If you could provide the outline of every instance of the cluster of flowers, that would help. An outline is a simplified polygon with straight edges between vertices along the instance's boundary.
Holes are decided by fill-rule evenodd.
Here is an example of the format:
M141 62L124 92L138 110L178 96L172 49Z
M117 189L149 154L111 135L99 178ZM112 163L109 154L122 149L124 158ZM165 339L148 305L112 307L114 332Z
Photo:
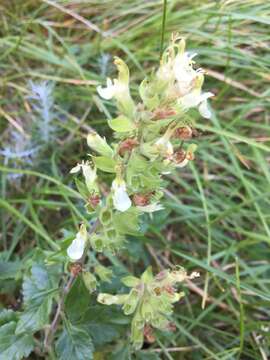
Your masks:
M123 284L131 289L128 294L123 294L113 295L104 293L100 293L98 297L98 301L103 304L110 305L115 304L122 305L123 310L126 315L134 314L131 326L131 341L136 349L140 349L143 343L145 334L148 333L148 337L152 328L165 329L170 329L171 325L167 317L173 312L173 303L177 302L185 295L181 292L177 292L175 285L187 279L194 279L200 275L195 272L188 276L185 270L180 268L172 271L166 270L162 271L154 277L152 273L152 269L150 266L139 278L132 276L127 276L121 280Z
M185 51L185 41L174 36L171 43L164 53L158 70L142 82L139 87L139 94L142 101L137 104L132 99L129 88L129 68L119 57L114 62L118 70L118 79L107 79L107 87L98 86L97 90L100 96L106 100L115 99L119 114L116 118L108 120L108 124L114 132L114 141L110 144L96 133L90 133L87 138L87 142L93 153L90 160L77 164L70 173L83 173L84 183L77 179L76 183L79 191L85 199L87 212L94 214L99 221L94 233L88 236L85 225L82 225L76 237L67 249L68 256L73 261L81 260L87 246L91 246L97 251L109 250L114 252L123 246L126 235L140 235L140 216L144 213L151 213L164 209L159 202L163 195L164 183L164 175L187 165L192 160L197 146L191 142L195 132L193 121L190 116L190 109L197 108L202 117L209 118L211 113L206 100L214 95L209 92L202 92L204 77L202 69L194 69L194 55ZM163 314L169 314L172 308L171 304L179 299L180 295L176 293L173 286L182 279L187 278L183 270L174 272L167 272L154 278L148 270L143 276L141 280L134 278L125 282L133 287L129 295L114 296L101 294L98 301L105 303L124 303L125 314L136 312L132 324L132 337L137 346L142 343L141 329L149 323L156 327L163 328L166 322ZM103 195L98 177L98 171L115 174L109 192ZM157 282L163 285L160 297L157 293ZM159 314L153 309L160 309Z

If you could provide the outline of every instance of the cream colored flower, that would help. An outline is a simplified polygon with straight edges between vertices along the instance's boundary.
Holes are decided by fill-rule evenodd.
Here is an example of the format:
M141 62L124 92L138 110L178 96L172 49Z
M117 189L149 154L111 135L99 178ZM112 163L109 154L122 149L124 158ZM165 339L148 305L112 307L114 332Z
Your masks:
M214 96L214 94L210 92L201 93L201 89L195 89L188 94L178 100L178 103L186 110L198 106L199 111L202 116L206 118L210 118L211 116L211 112L207 105L207 99Z
M173 151L173 146L166 135L166 133L164 136L160 138L155 142L154 146L158 154L160 155L168 158L173 155L174 149Z
M129 89L128 84L123 83L116 79L113 80L113 81L109 78L107 78L107 86L108 87L104 88L100 86L97 87L97 91L101 97L107 100L109 100L113 98L113 97L126 96L126 92L128 91L129 93Z
M112 186L113 198L113 202L115 209L120 210L118 211L124 212L130 208L132 204L126 189L126 184L124 180L117 178L113 181Z
M92 168L89 162L87 160L86 162L82 161L82 163L79 163L74 167L70 170L70 173L76 173L82 170L83 176L84 176L86 185L89 190L90 191L96 188L96 186L95 182L97 178L96 167Z
M83 255L85 247L87 240L87 231L85 225L81 225L79 232L77 233L75 238L67 249L67 253L69 257L72 261L76 261L80 259Z

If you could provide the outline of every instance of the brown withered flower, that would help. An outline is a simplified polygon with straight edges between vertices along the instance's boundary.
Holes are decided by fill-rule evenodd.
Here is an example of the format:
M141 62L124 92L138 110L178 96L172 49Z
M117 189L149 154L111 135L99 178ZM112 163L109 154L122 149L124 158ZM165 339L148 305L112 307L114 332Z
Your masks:
M147 323L144 327L144 335L146 342L150 343L150 344L155 342L156 339L153 332L153 328L149 325Z
M178 149L180 150L176 150L173 155L173 158L174 162L178 164L179 163L183 162L186 158L186 152L182 149Z
M78 263L75 263L71 264L69 269L71 274L76 277L77 276L81 273L82 269L82 264Z
M167 326L166 327L167 330L171 332L175 332L177 329L176 325L172 322L169 322Z
M127 152L131 152L135 147L139 145L138 141L136 139L132 138L127 138L129 139L126 139L120 143L118 153L119 151L120 156L122 156Z
M134 194L133 197L133 203L137 206L144 206L148 205L150 201L151 193L147 194Z
M156 109L153 114L153 116L152 120L158 120L165 119L171 116L176 115L176 111L172 109Z
M193 133L193 130L188 126L184 127L181 127L176 129L174 133L174 137L181 140L186 140L191 138Z
M94 209L99 205L100 201L100 196L98 194L94 194L92 195L88 198L88 202L93 209Z

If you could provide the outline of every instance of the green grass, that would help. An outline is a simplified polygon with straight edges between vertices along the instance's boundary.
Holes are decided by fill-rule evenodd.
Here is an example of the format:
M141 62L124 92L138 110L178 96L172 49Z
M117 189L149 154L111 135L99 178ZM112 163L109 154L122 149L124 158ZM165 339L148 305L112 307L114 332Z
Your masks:
M133 263L131 252L118 260L139 273L150 261L155 267L169 263L184 265L188 270L198 270L202 275L196 282L197 290L186 288L187 296L177 307L175 316L176 330L170 337L161 335L152 348L160 348L160 359L269 359L269 334L262 329L269 324L270 276L269 258L270 254L270 173L269 169L270 149L269 88L270 70L269 40L270 6L267 1L254 0L218 2L167 0L167 8L164 44L169 40L172 30L186 36L188 48L198 52L197 63L210 71L204 86L216 94L212 104L214 115L210 121L198 119L197 129L201 135L195 140L199 146L196 158L192 165L171 176L165 202L169 211L154 219L146 235L135 249L138 253L137 263ZM45 248L55 247L55 240L61 238L61 230L67 229L73 232L85 215L78 193L70 187L72 180L68 170L88 151L82 138L92 126L107 135L106 118L113 116L115 109L111 104L98 98L94 87L114 72L111 61L114 54L123 57L131 68L132 82L138 82L158 64L163 14L161 1L121 0L117 1L61 1L62 6L72 12L73 17L45 1L21 0L14 1L2 0L0 6L0 73L1 145L7 141L8 133L16 124L29 135L26 127L32 112L28 98L28 80L55 80L55 126L59 129L51 145L44 149L42 157L32 166L18 162L16 169L1 158L1 259L10 260L25 257L35 244ZM18 289L12 294L0 297L1 306L10 306L11 298L18 295ZM23 174L20 185L10 182L7 175L11 173ZM202 290L211 297L202 310ZM102 69L100 65L105 53L112 56ZM77 13L89 22L76 19ZM192 347L187 351L181 351L181 347ZM144 254L149 245L152 251Z

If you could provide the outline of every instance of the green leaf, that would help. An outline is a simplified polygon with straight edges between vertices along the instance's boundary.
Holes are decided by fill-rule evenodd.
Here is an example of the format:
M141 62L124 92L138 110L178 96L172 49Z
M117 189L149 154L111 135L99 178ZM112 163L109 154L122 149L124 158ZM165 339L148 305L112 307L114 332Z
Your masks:
M144 272L141 277L141 279L144 283L148 283L152 281L153 279L153 275L152 268L150 265Z
M90 296L89 291L86 286L83 280L81 275L79 275L76 280L68 294L65 301L65 310L68 316L71 321L74 321L78 319L84 314L88 307L90 303Z
M105 172L114 173L115 173L115 170L116 162L111 158L103 156L96 156L98 157L92 156L92 158L97 168Z
M77 178L75 178L75 184L79 193L83 196L82 197L86 199L89 195L89 191L88 191L87 187L84 182L81 181Z
M83 271L82 274L82 278L86 287L89 291L91 293L96 290L97 281L96 278L91 272L87 271Z
M123 316L118 310L113 310L110 308L98 305L95 305L90 308L84 315L79 324L79 325L89 333L92 338L94 345L97 347L110 342L120 337L122 331L126 331L126 330L122 323L120 324L114 322L123 318L125 322L127 318Z
M13 279L21 276L20 272L22 268L22 263L18 261L14 262L9 262L1 261L0 264L0 280Z
M24 333L18 335L14 333L17 325L15 320L17 315L11 311L7 311L0 312L0 317L2 324L4 320L9 321L3 325L0 328L0 360L19 360L23 358L28 357L33 349L34 345L34 340L32 335ZM12 319L14 321L10 321Z
M111 355L110 360L131 360L131 357L130 348L127 344L123 344L123 345L115 350Z
M130 287L135 287L140 284L140 279L137 278L137 277L130 275L127 276L122 278L121 281L125 286Z
M158 354L152 352L140 351L136 353L136 359L141 360L159 360L160 358Z
M135 125L134 124L128 117L121 115L117 117L117 118L109 120L108 121L109 126L115 131L118 132L127 132L131 131L135 129Z
M87 332L80 328L74 326L70 324L64 328L61 334L56 343L56 351L58 360L89 360L93 359L93 344L91 338Z
M16 333L18 334L25 331L31 331L33 332L41 329L45 325L49 323L49 317L51 310L53 296L56 290L54 282L49 277L47 269L42 265L34 265L32 268L32 272L31 276L25 277L23 284L24 312L21 315L17 326Z

